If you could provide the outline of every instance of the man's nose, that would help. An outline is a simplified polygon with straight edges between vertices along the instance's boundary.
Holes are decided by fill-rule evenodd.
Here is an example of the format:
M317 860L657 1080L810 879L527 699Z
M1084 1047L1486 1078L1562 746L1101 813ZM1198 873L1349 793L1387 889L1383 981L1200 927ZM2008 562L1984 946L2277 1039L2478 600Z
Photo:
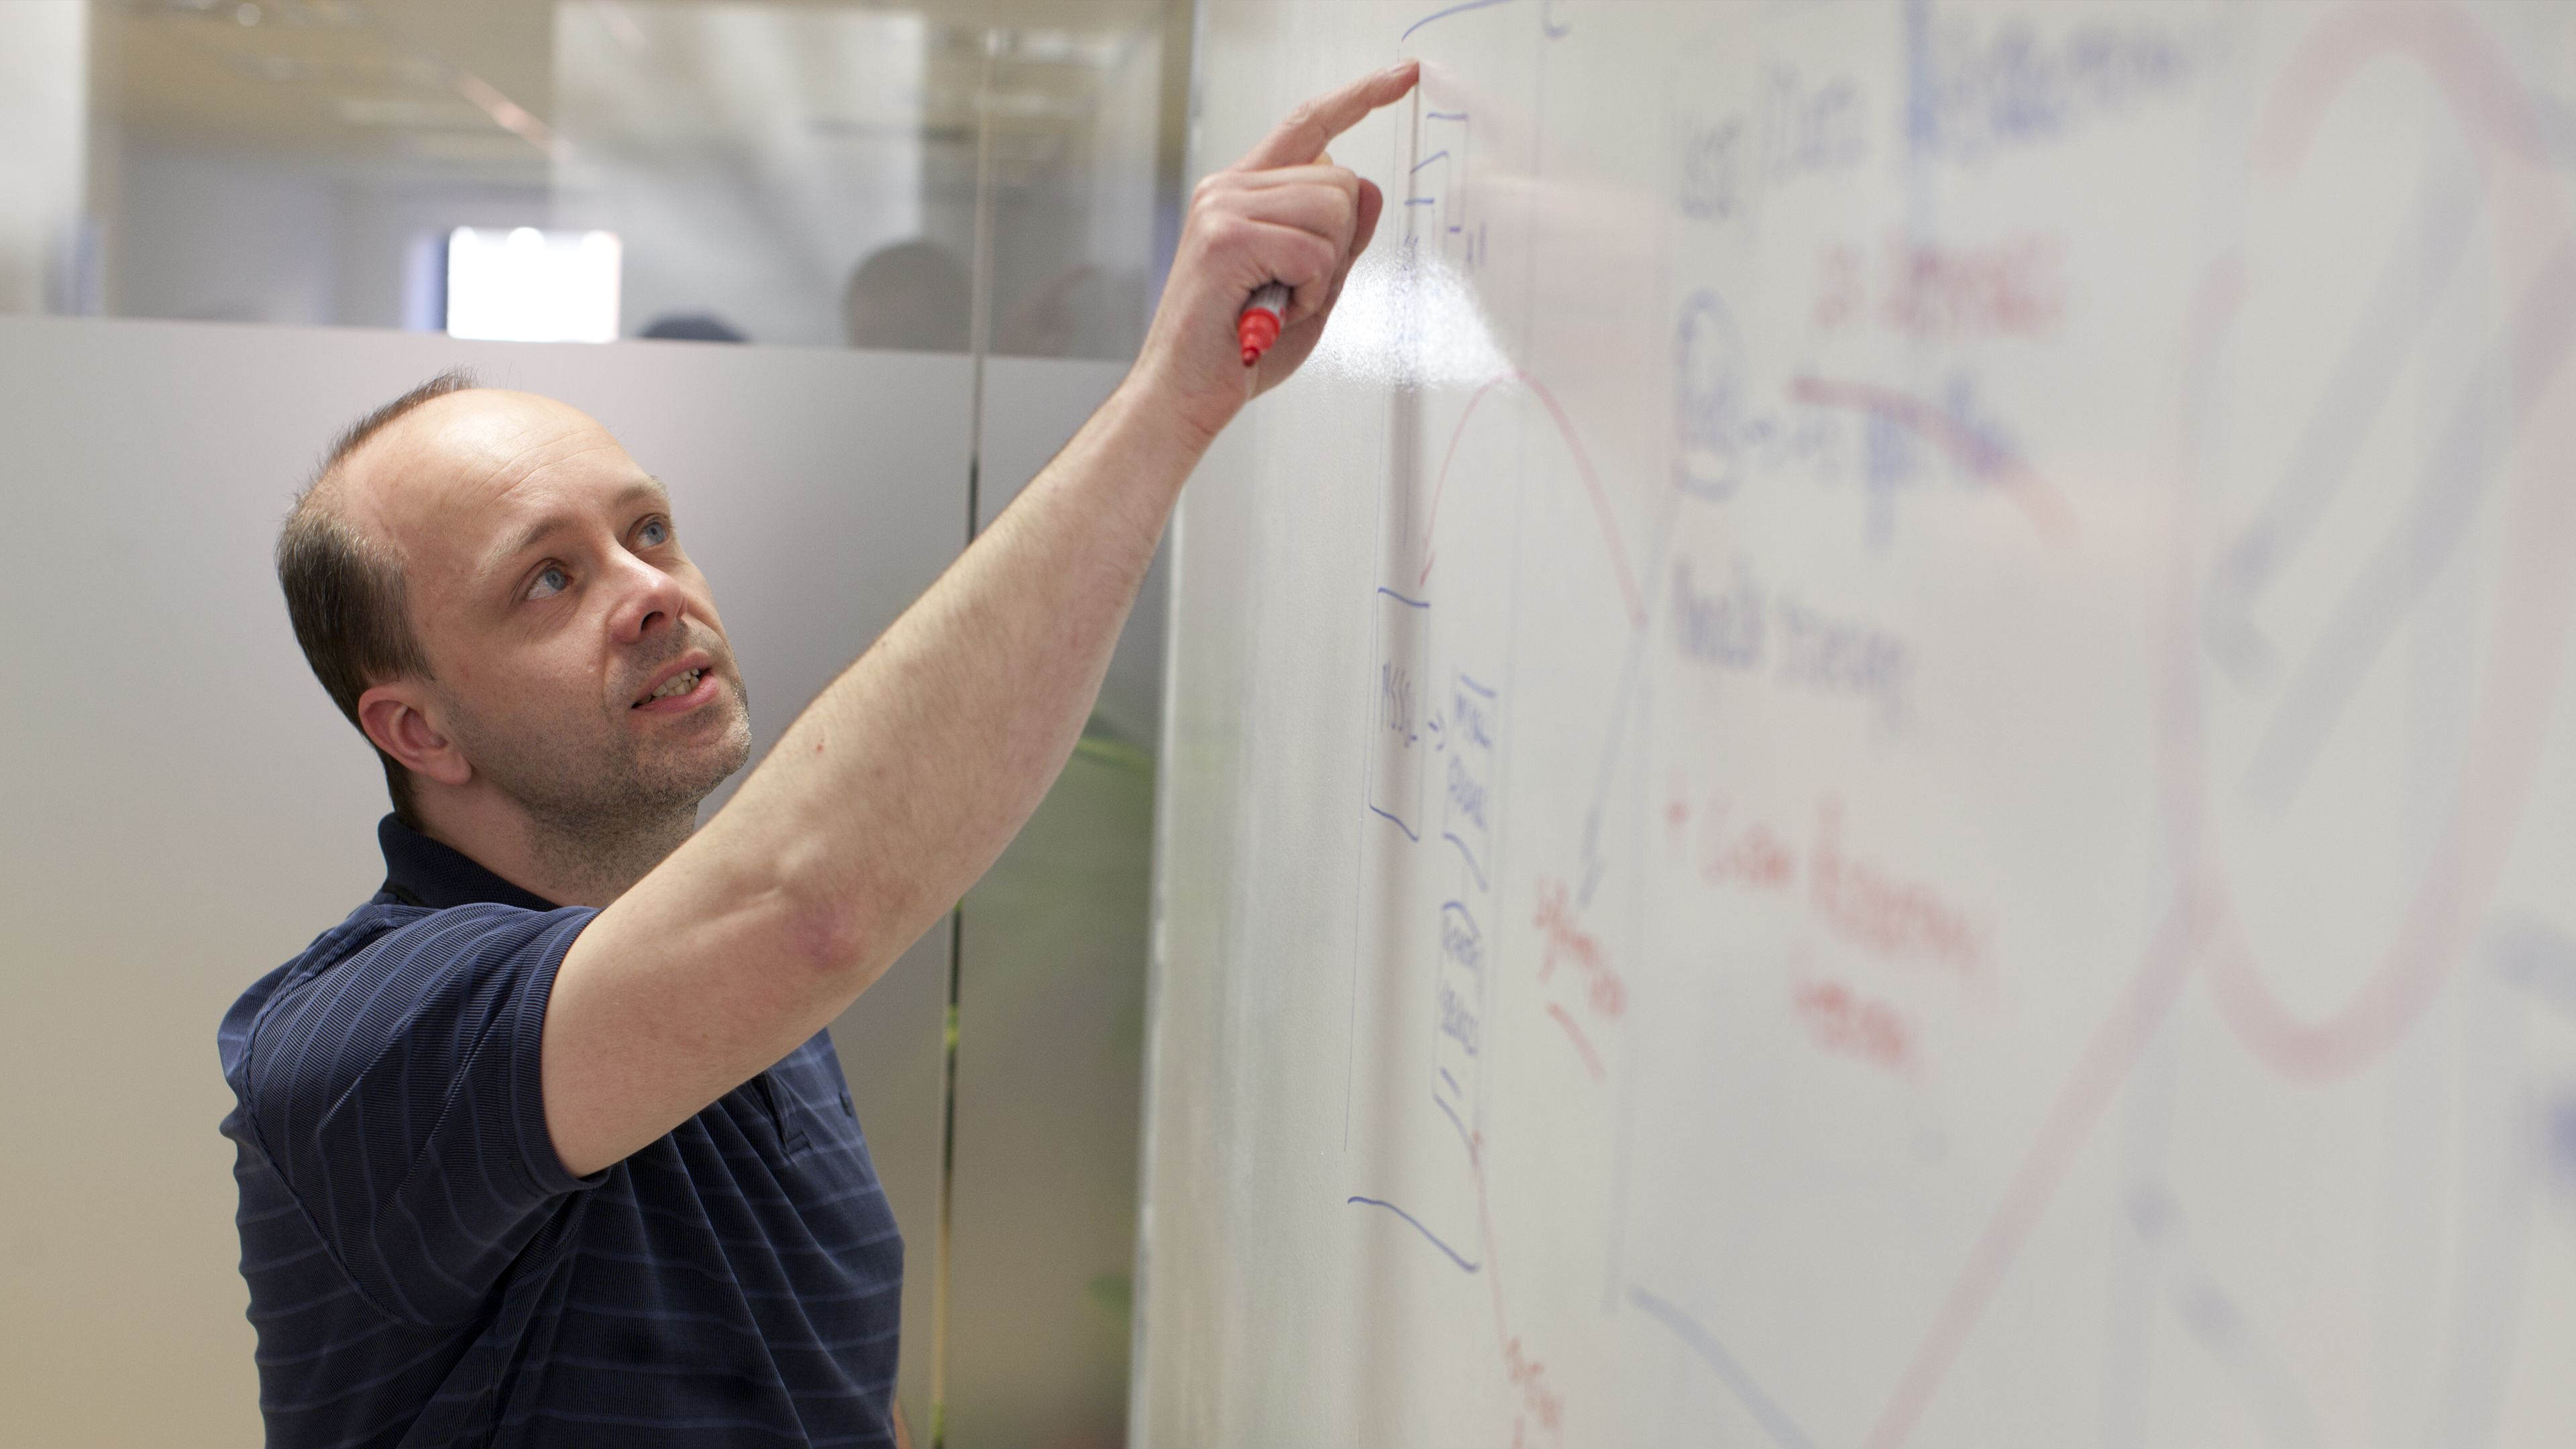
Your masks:
M675 626L687 615L687 600L678 580L664 570L621 550L612 573L617 589L617 601L610 620L612 636L622 643L635 642L658 630Z

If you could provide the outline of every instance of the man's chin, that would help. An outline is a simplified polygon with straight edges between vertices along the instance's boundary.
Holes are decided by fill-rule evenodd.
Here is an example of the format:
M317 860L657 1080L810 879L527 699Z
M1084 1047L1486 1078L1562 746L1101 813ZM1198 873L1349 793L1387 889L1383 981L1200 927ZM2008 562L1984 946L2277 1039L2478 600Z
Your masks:
M729 680L717 698L682 714L659 713L627 721L621 759L600 783L612 794L626 792L637 805L649 800L664 809L694 804L747 765L752 751L747 702L739 685Z
M650 751L652 773L672 782L698 785L700 796L717 788L722 782L745 767L751 755L751 739L747 716L737 708L721 705L711 709L703 731L692 731L689 739L665 741L662 749Z

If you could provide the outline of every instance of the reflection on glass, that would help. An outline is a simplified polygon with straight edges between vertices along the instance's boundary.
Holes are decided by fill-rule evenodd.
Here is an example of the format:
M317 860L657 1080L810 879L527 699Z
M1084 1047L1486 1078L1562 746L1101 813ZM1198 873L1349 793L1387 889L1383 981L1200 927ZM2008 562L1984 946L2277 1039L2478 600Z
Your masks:
M459 228L613 233L621 240L621 335L735 338L762 343L1123 359L1140 341L1156 270L1158 165L1169 167L1164 0L949 0L919 6L696 0L12 0L0 13L0 145L17 181L0 200L0 309L430 329L447 325L447 239Z
M553 25L554 124L565 150L553 169L553 213L560 225L607 229L632 239L625 310L638 323L677 313L710 314L763 343L841 345L840 299L849 270L876 247L919 234L922 218L924 20L916 15L844 8L637 0L633 3L557 5Z
M843 300L846 337L852 347L927 351L967 351L971 316L971 279L968 267L943 245L925 238L891 244L870 255L851 275Z

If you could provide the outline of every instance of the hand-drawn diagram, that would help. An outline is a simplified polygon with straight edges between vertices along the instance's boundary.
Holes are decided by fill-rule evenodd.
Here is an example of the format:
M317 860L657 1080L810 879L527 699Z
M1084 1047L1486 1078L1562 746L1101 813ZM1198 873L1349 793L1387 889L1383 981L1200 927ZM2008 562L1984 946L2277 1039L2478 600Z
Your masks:
M1470 213L1460 184L1470 168L1472 134L1469 114L1462 111L1428 111L1422 116L1420 158L1412 163L1408 176L1410 190L1406 198L1407 245L1434 254L1457 271L1476 270L1487 242L1484 221Z
M1336 1230L1367 1253L1366 1311L1438 1332L1418 1371L1369 1379L1433 1443L1540 1446L1693 1440L1842 1449L1973 1443L2542 1445L2576 1424L2576 1388L2541 1369L2576 1347L2576 737L2566 729L2576 596L2576 226L2534 92L2540 30L2509 6L1560 5L1479 0L1389 25L1431 68L1397 140L1402 249L1470 288L1504 356L1490 376L1419 380L1388 393L1367 620L1370 727L1357 818ZM1592 104L1657 65L1671 73L1659 115Z
M1378 661L1369 808L1417 842L1423 835L1426 760L1440 745L1441 727L1432 715L1426 669L1429 604L1388 589L1378 590Z

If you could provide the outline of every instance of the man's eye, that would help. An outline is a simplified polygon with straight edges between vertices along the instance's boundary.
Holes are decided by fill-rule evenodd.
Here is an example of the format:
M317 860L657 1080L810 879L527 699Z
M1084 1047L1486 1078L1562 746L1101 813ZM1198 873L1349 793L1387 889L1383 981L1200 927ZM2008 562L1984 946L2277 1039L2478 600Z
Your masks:
M647 522L639 529L637 537L640 545L647 548L659 547L668 542L671 536L671 529L667 520L655 519Z
M561 566L550 564L540 571L530 589L528 597L535 599L550 597L561 592L569 586L569 576Z

